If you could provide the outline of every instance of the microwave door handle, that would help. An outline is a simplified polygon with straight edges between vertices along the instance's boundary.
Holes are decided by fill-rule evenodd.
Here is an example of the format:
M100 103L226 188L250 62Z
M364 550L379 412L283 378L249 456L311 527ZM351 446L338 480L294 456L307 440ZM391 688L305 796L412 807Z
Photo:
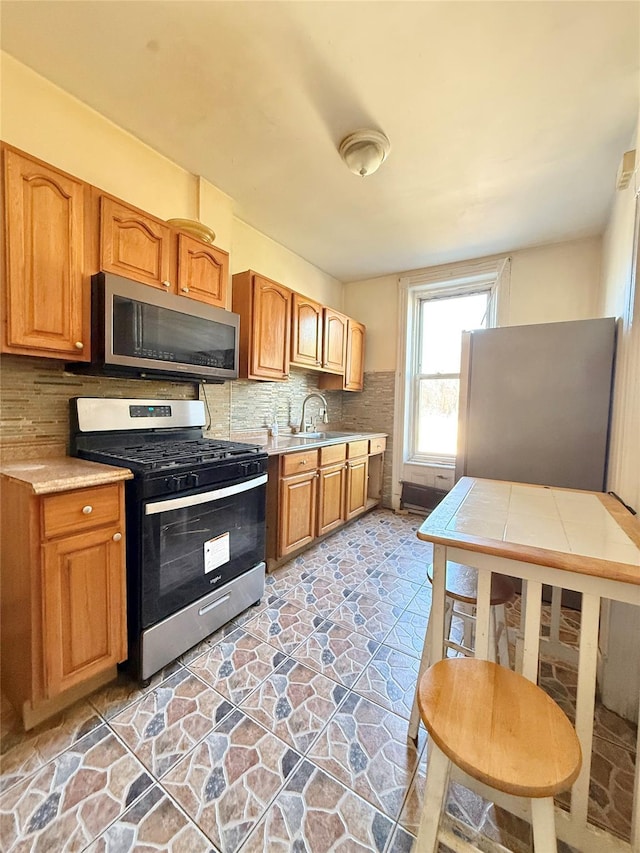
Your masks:
M197 494L157 501L145 504L145 515L152 515L177 509L190 507L212 502L255 489L267 483L267 473L242 483Z
M143 307L140 303L134 302L134 352L141 352L143 341L143 324L142 309Z

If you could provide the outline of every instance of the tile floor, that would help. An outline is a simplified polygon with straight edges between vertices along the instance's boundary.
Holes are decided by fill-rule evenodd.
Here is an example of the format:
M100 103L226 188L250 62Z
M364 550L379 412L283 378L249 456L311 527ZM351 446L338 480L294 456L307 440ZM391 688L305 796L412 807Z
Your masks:
M21 733L10 706L3 704L0 791L0 850L11 851L112 853L166 851L174 853L289 851L407 853L413 846L425 776L426 736L422 732L417 748L407 743L406 730L430 602L424 567L432 551L414 536L421 519L376 509L268 577L265 598L156 676L144 691L124 677L29 733ZM629 834L629 797L635 757L635 728L599 707L592 790L592 816L624 837ZM518 853L530 850L529 825L498 810L462 787L452 784L447 808L467 837L489 836ZM575 672L550 662L542 664L545 685L572 715ZM578 635L575 613L563 612L563 635L570 640Z

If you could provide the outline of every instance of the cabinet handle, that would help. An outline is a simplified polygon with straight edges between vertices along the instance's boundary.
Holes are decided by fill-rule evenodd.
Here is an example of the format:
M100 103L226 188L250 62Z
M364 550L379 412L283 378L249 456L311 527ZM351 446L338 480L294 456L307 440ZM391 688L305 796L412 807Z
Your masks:
M182 287L181 290L181 292L185 293L189 293L189 288L187 287Z
M165 281L162 281L162 285L166 288L170 288L171 286L171 282L167 280L163 280Z
M76 341L75 344L75 348L79 350L82 350L84 347L84 345L82 341Z
M308 464L308 460L304 459L299 462L300 465L304 465Z
M82 513L86 515L92 514L93 508L91 505L87 505L82 508Z
M118 532L113 535L112 539L114 542L118 542L121 541L122 537L122 533Z

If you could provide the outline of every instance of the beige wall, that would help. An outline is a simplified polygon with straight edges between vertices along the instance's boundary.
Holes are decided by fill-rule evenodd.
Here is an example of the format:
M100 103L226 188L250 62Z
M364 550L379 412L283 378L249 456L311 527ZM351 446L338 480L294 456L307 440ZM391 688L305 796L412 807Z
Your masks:
M0 51L1 92L0 127L3 140L40 158L163 219L178 217L199 219L216 231L216 245L230 251L231 272L252 268L334 308L342 310L342 283L233 216L233 200L219 189L200 177L191 174L5 53Z
M599 316L599 293L601 250L601 238L596 237L512 252L510 295L508 317L511 325L593 318ZM397 354L398 304L398 283L400 276L415 274L419 271L408 271L389 276L345 284L344 309L347 314L356 318L367 325L367 349L365 367L367 371L395 370Z
M237 218L233 222L233 235L230 258L232 273L252 269L336 310L343 310L343 287L342 283Z
M601 238L597 237L512 252L509 325L551 322L580 319L588 319L600 316L598 310L601 258Z
M344 310L346 314L365 324L366 328L365 361L365 372L377 372L395 369L396 361L398 326L398 274L346 284L344 290Z

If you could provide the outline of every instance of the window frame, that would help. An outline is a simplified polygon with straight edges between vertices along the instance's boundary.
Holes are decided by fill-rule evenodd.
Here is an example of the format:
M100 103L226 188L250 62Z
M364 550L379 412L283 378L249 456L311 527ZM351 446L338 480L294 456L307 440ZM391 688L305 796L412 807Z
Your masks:
M420 359L424 330L421 320L421 310L424 302L456 298L478 294L487 294L486 325L482 328L491 328L496 324L495 295L495 280L463 283L458 282L439 286L435 285L414 288L410 294L413 316L409 341L411 349L411 378L408 390L409 404L409 420L407 434L406 462L410 464L421 464L454 467L457 453L448 454L425 453L417 450L419 415L420 384L422 380L435 379L460 379L461 373L433 374L420 372Z
M455 466L450 463L440 465L423 462L409 463L408 452L409 396L408 391L411 375L410 351L408 346L413 322L411 294L417 289L427 292L448 287L452 293L454 288L468 284L494 283L494 306L497 327L509 325L510 315L510 276L511 258L507 254L447 264L398 275L398 328L394 396L394 416L392 454L392 489L391 502L394 509L400 509L403 481L435 486L436 482L453 481Z

